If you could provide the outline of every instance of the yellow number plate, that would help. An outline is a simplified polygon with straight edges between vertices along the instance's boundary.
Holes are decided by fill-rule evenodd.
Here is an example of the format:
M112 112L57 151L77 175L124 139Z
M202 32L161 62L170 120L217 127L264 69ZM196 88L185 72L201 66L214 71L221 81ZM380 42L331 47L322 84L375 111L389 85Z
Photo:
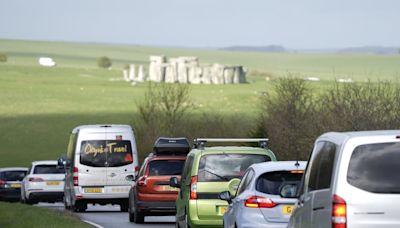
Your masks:
M293 211L294 207L295 206L283 206L282 209L282 213L286 215L291 215Z
M104 189L100 188L84 188L84 192L87 193L102 193L102 190Z
M19 183L16 183L9 185L13 188L20 188L21 186L21 184Z
M226 212L227 208L228 207L222 206L220 206L219 209L219 213L222 215Z
M46 185L59 185L60 182L56 181L48 181L47 180Z
M161 185L161 190L164 191L178 191L178 189L177 188L166 185L162 186Z

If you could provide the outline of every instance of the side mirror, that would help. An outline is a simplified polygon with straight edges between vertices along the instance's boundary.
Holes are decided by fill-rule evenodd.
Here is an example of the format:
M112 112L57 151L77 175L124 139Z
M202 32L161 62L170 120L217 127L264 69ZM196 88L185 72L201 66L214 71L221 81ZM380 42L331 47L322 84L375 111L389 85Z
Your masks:
M177 177L172 177L170 178L170 182L169 184L171 187L180 188L180 185Z
M135 181L136 179L134 175L129 175L125 177L125 180L130 181Z
M296 183L289 183L287 184L283 184L280 189L280 196L283 198L297 198L297 194L298 184Z
M226 201L230 204L232 203L232 199L231 195L229 191L223 191L225 192L221 192L219 195L219 199Z

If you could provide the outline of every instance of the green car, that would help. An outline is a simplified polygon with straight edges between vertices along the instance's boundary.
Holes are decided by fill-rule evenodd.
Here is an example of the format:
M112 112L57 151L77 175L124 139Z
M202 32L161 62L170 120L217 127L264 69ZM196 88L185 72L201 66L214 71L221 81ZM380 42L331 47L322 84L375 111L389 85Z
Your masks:
M227 202L219 199L219 193L226 191L231 191L232 195L235 193L241 178L248 167L255 163L271 161L277 161L273 152L267 148L267 143L268 139L208 139L204 138L195 140L195 147L188 155L184 167L180 183L176 177L170 178L170 185L180 189L176 202L176 226L181 228L188 227L218 227L223 225L223 215L228 206ZM259 143L260 147L237 146L221 146L205 147L205 144L210 142L217 143L221 142L225 144L235 142L255 142Z

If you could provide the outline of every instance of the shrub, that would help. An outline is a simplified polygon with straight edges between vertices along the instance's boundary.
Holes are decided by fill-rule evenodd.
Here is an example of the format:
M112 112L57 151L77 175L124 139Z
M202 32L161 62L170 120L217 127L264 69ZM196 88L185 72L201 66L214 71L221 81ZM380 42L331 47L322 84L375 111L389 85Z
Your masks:
M7 62L7 54L2 52L0 52L0 62Z
M110 68L112 65L111 59L105 56L98 58L97 63L98 66L102 68Z
M306 158L312 146L316 130L314 121L316 107L312 91L306 81L296 78L285 78L277 79L274 89L274 94L266 96L261 98L261 113L258 122L258 126L254 136L261 137L268 137L270 140L270 147L280 159L285 159Z

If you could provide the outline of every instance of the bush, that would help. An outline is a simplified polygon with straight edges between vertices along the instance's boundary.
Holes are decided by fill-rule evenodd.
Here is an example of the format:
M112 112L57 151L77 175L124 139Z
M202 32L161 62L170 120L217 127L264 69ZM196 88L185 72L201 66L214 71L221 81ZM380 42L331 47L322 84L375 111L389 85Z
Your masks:
M7 62L7 54L5 53L0 52L0 62Z
M256 133L255 134L256 137L268 137L270 140L270 146L279 159L287 159L306 158L311 148L316 131L314 119L316 111L316 107L312 92L307 82L301 79L293 78L282 78L277 80L274 89L275 94L263 97L261 103L261 112Z
M111 62L110 58L109 58L105 56L98 58L97 63L98 66L102 68L110 68L112 66L112 62Z

